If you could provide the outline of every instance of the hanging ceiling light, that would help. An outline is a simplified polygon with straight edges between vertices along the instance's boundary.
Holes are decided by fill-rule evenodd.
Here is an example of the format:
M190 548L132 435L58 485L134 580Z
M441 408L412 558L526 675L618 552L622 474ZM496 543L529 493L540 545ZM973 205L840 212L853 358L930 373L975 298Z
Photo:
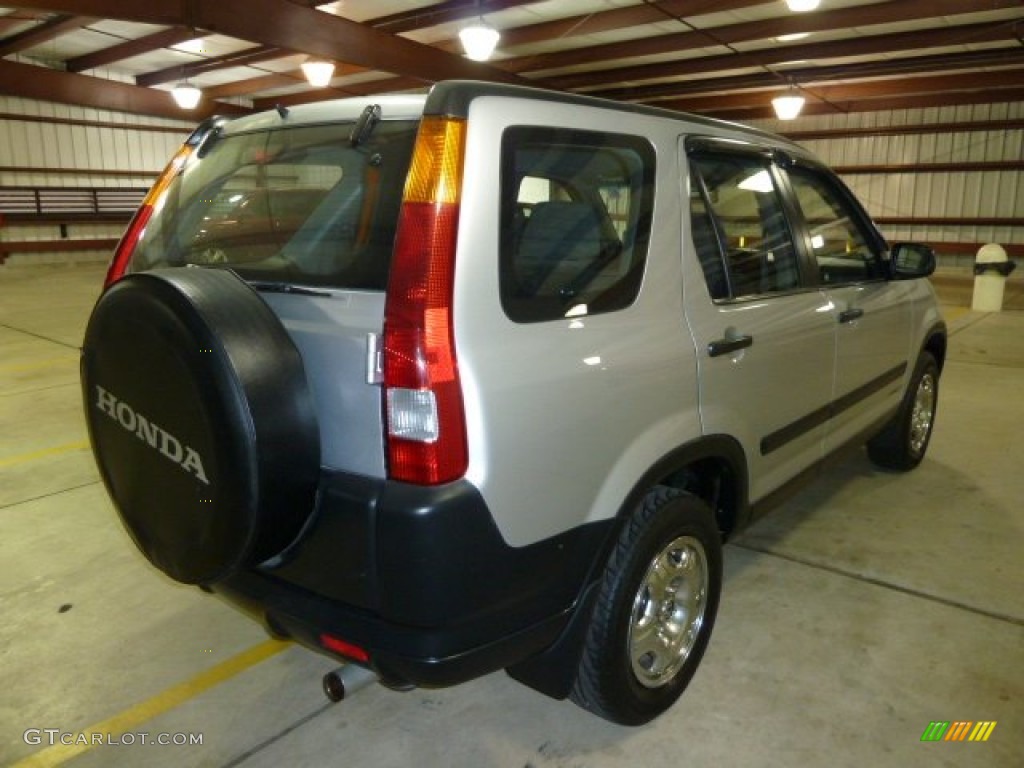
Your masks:
M797 92L795 88L791 87L785 95L772 99L772 104L777 116L781 120L791 120L796 118L800 113L806 101L804 97Z
M172 91L172 96L179 107L183 109L194 109L199 103L201 96L201 90L186 80L177 84Z
M787 5L792 12L808 12L817 9L820 4L820 0L786 0Z
M481 17L476 23L466 27L459 32L459 36L466 52L467 57L476 61L485 61L489 59L493 52L500 37L498 31L486 23Z
M171 49L193 54L203 54L206 50L206 45L203 37L196 37L189 40L184 41L171 46Z
M326 87L332 79L335 68L334 63L329 61L310 57L303 62L301 67L309 83L316 87Z

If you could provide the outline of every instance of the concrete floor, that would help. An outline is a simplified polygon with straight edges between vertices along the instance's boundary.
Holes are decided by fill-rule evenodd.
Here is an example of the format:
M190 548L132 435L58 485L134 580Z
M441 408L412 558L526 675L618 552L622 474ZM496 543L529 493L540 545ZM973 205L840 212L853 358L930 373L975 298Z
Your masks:
M103 273L96 267L0 269L0 716L0 764L98 766L309 766L570 768L624 766L1021 766L1024 753L1024 556L1024 312L983 315L949 306L952 338L931 452L919 470L904 476L879 473L860 454L727 545L725 592L711 647L690 689L668 715L639 730L612 726L566 703L545 699L499 673L454 689L394 693L374 685L342 705L328 705L320 692L320 677L332 662L295 646L268 641L260 629L221 602L166 580L138 556L109 506L86 445L77 384L77 345ZM123 744L48 748L47 735L29 745L26 729L57 729L80 741L82 733L202 734L202 746ZM920 743L932 720L997 721L986 743Z

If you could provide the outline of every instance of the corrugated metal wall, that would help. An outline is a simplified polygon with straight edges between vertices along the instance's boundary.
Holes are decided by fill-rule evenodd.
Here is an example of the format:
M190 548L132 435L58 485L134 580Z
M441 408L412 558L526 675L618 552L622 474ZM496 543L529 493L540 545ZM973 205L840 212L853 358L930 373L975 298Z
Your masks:
M793 122L764 121L761 126L780 133L821 131L835 132L835 136L800 141L832 166L925 165L938 163L1019 162L1024 158L1024 129L975 130L946 133L886 134L883 129L894 126L927 126L1024 119L1024 104L998 104L961 107L799 118ZM1014 219L1014 226L916 226L898 225L881 227L889 239L945 243L981 243L1024 244L1024 172L1018 170L864 173L847 170L842 176L875 218L929 218ZM877 135L842 135L846 131L880 128Z
M21 187L148 188L194 125L190 123L0 96L0 187ZM74 222L62 228L56 223L29 224L7 221L0 228L0 242L119 238L124 228L124 223ZM13 254L7 264L22 262L105 261L111 256L108 250L55 253ZM81 124L70 124L61 121L74 121Z

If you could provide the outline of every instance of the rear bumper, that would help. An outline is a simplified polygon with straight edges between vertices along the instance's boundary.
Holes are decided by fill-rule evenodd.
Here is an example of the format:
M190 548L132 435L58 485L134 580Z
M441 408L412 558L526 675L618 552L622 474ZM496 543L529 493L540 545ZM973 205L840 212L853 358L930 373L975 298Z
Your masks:
M466 633L464 628L447 627L427 629L402 626L354 611L348 606L313 595L299 593L287 586L253 574L242 574L216 586L215 590L265 624L274 635L290 638L315 651L340 658L344 657L324 647L321 634L342 639L367 651L370 665L387 684L438 687L455 685L513 665L539 653L557 640L572 616L573 605L537 624L507 633Z
M521 548L507 546L478 490L465 480L432 489L336 473L325 476L320 488L318 508L295 544L274 561L225 579L211 587L268 624L271 629L327 654L319 637L325 633L367 650L372 666L389 682L435 686L452 685L522 661L554 643L568 623L585 587L593 577L614 528L612 521L581 526L551 539Z

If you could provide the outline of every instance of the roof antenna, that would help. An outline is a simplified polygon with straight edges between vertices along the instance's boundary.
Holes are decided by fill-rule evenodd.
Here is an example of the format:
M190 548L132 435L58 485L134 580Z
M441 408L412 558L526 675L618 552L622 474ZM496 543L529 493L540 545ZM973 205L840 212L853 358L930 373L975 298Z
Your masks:
M275 108L278 113L282 119L286 119L289 113L288 108L280 104L275 104Z

